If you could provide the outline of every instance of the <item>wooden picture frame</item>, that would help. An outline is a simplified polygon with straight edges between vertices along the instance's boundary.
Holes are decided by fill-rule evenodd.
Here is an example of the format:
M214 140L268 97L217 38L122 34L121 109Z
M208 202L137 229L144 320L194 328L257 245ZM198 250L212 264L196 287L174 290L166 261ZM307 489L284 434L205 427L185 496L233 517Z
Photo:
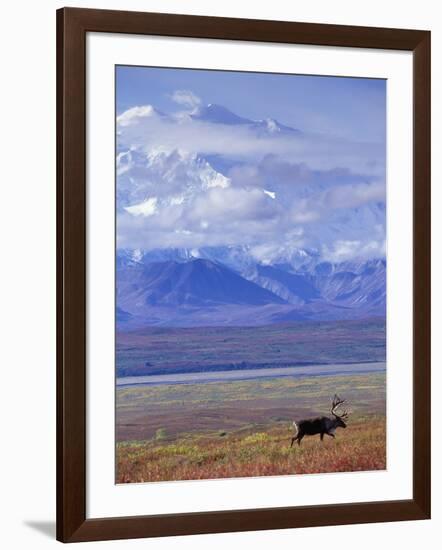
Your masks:
M57 11L57 409L57 540L68 542L209 533L423 519L430 518L430 32L424 31L302 23L68 8ZM413 475L413 498L409 500L222 511L111 518L86 519L86 237L86 32L135 34L266 42L409 51L413 53L414 72L413 93L414 126L413 249L413 397L414 416L413 435L414 456Z

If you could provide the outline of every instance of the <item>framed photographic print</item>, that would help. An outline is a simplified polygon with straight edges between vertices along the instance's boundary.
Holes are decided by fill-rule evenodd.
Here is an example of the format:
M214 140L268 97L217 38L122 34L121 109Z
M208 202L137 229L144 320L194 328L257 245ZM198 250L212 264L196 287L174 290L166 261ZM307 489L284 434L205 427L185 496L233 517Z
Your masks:
M422 31L66 8L57 11L57 180L58 258L57 539L67 542L420 519L430 518L430 32Z

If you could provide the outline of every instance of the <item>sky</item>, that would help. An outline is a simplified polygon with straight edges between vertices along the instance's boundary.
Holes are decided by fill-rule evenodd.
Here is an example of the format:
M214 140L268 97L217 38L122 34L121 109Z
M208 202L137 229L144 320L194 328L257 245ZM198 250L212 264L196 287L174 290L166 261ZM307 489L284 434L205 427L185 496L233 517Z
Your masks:
M385 99L386 81L382 79L306 76L239 72L118 66L116 70L117 115L135 105L153 104L161 111L169 112L177 109L171 94L176 90L191 90L205 103L220 104L247 118L256 119L271 117L281 121L293 127L320 133L326 132L356 140L385 142L386 103Z
M295 248L315 248L325 257L335 260L357 257L383 257L385 253L385 155L386 133L386 80L369 79L118 66L116 72L117 156L117 246L121 248L151 248L249 245L260 261L272 262L272 257Z

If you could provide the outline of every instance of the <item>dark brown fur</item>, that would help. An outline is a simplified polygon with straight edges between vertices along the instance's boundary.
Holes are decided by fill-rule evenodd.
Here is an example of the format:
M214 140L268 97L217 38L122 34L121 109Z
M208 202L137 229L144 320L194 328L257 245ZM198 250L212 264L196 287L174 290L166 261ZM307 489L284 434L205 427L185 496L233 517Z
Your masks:
M299 422L300 423L294 422L295 431L295 435L292 437L290 446L291 448L296 440L299 446L304 436L309 435L309 436L319 434L322 442L325 434L326 434L334 438L337 427L346 428L347 424L343 421L348 417L348 412L346 411L339 415L336 412L339 406L343 404L346 401L335 395L332 402L331 413L333 417L324 416L311 419L306 419Z

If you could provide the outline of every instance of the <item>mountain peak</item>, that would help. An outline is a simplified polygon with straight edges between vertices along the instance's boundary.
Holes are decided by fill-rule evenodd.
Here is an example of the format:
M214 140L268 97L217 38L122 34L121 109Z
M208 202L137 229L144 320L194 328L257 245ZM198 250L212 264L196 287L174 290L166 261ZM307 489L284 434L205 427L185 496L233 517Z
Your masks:
M299 130L293 128L285 125L273 118L269 118L258 120L252 120L238 115L221 105L209 103L209 104L198 108L191 116L192 119L208 122L230 125L246 125L260 132L265 132L266 134L287 133L287 132L294 133L292 132L299 133Z
M261 129L265 130L266 132L271 134L292 132L299 133L299 130L283 124L277 120L273 118L267 118L259 121L254 124Z
M199 107L197 111L192 116L193 119L230 125L247 124L254 123L251 120L238 116L227 108L217 104L211 103L205 106Z
M117 118L117 124L120 126L129 126L137 123L141 120L146 118L159 117L163 117L166 115L151 105L142 105L140 106L135 106L127 110L120 114Z
M254 306L270 304L285 304L284 300L253 282L247 280L237 273L222 265L206 259L192 259L184 264L173 261L166 261L151 263L146 265L136 264L124 265L119 272L117 292L118 296L118 306L126 312L138 314L148 306L179 307L187 306L198 307L221 305Z

